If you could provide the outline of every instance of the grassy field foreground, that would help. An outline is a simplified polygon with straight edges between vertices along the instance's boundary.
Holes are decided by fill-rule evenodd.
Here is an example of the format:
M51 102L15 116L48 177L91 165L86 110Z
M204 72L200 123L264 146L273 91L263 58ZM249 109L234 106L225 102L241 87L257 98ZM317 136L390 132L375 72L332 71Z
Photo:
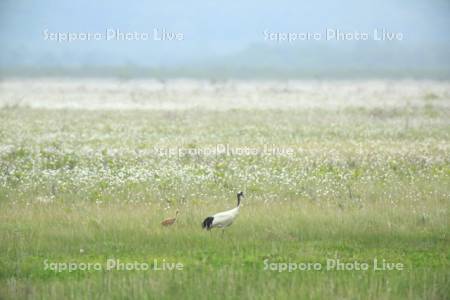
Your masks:
M438 97L423 99L425 106L399 108L346 108L342 109L252 110L207 111L199 110L163 111L92 111L10 108L0 110L0 298L75 299L167 299L171 298L190 299L332 299L446 299L449 295L450 271L450 209L450 112L438 105L449 101ZM269 146L294 149L292 154L224 155L187 154L182 156L166 154L155 150L182 147L192 149L214 148L219 144L260 149ZM243 189L246 195L239 219L222 235L221 231L205 232L199 226L205 216L235 206L235 193ZM299 270L293 271L265 270L265 263L317 263L325 266L328 259L369 264L369 270ZM105 270L104 265L109 258L126 262L145 262L154 267L154 261L183 264L183 270L131 271ZM102 263L102 270L62 272L45 269L45 260L55 263ZM374 258L389 263L402 263L403 270L373 270ZM181 211L179 222L169 228L162 228L159 223L166 217L172 216L177 208Z
M159 221L164 212L146 205L101 205L85 204L71 207L60 205L18 207L2 210L2 294L13 298L29 296L39 298L169 298L173 297L190 298L335 298L416 298L439 299L448 296L448 241L445 215L434 212L432 222L426 223L403 207L398 212L376 213L381 207L345 212L319 209L315 206L295 204L245 207L237 223L222 237L220 232L202 233L198 221L215 207L187 209L173 228L161 228ZM269 262L311 262L326 265L326 259L338 259L344 262L368 262L371 266L368 271L318 270L283 272L264 270L264 262L267 258ZM184 264L183 270L171 271L140 271L106 270L106 259L118 259L123 262L142 262L153 264L156 258L161 265L164 261ZM44 270L45 258L52 262L102 263L102 271L69 271ZM404 271L373 271L373 258L404 264Z

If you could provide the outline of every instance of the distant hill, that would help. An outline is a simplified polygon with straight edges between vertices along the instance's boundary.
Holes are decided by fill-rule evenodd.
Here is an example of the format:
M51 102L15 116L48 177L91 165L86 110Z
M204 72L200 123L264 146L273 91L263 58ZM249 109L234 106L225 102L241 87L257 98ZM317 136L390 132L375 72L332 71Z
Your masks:
M103 76L128 78L137 77L192 77L223 78L233 77L252 78L270 78L313 77L323 78L382 77L404 77L450 79L450 45L422 45L406 46L399 42L379 43L367 41L341 43L340 45L331 45L325 42L314 42L292 45L254 44L243 50L229 55L217 56L210 55L203 59L194 59L189 62L180 61L173 65L161 66L146 66L106 53L103 57L99 54L85 55L69 54L56 57L48 54L27 63L15 64L12 58L3 62L1 76ZM148 60L153 58L149 55L144 55Z

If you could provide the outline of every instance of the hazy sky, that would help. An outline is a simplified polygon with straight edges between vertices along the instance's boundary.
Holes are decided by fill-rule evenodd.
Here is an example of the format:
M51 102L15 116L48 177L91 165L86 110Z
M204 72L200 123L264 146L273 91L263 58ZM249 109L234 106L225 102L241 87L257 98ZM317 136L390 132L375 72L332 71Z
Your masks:
M52 60L61 65L68 65L80 63L107 64L166 65L187 63L204 59L232 55L248 48L252 45L265 44L263 31L268 30L272 32L323 32L328 28L335 28L344 31L372 32L376 28L402 33L404 37L402 43L416 45L431 45L450 44L450 5L448 0L423 1L410 0L396 1L391 0L371 1L287 1L240 1L239 3L219 1L168 1L164 3L141 1L52 1L2 0L0 6L0 37L2 41L1 64L38 65ZM124 32L153 32L154 28L183 33L183 41L93 41L57 42L44 40L44 30L51 32L98 32L105 33L107 28L118 29ZM309 40L301 43L314 43ZM338 44L331 47L343 46Z

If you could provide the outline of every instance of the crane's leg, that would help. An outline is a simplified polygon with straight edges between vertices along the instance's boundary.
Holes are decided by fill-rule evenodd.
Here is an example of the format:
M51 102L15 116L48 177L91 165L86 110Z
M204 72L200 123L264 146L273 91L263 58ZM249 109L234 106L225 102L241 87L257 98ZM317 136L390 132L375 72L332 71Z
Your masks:
M222 238L223 238L225 230L223 227L222 232Z

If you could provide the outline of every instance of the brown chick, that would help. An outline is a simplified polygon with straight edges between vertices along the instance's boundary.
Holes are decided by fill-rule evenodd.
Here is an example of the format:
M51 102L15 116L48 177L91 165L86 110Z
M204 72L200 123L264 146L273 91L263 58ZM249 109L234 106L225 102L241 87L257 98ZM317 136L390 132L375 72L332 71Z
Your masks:
M179 213L179 210L176 211L176 216L173 218L169 218L162 221L161 224L163 226L170 226L174 224L176 220Z

